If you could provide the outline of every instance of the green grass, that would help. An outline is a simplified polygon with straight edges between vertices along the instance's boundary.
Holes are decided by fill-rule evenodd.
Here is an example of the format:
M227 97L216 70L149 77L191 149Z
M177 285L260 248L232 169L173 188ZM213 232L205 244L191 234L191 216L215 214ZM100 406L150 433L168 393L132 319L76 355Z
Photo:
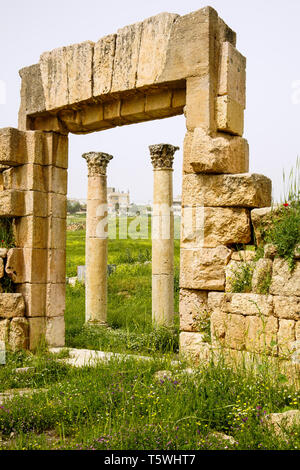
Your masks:
M116 264L116 271L111 274L108 279L108 328L85 325L85 290L83 285L79 283L74 287L67 286L66 309L66 344L71 347L95 349L122 352L153 353L178 352L179 316L179 240L174 240L174 262L175 266L174 297L175 325L173 329L159 328L152 328L152 316L151 263L151 239L126 240L110 239L108 249L108 264ZM81 230L73 232L67 231L67 276L72 277L77 275L77 265L85 265L85 231ZM109 234L112 235L111 225ZM128 219L129 224L133 219Z
M181 373L186 364L171 365L168 356L163 361L155 359L149 362L121 361L114 359L107 363L100 363L94 368L86 367L79 369L64 365L44 352L36 356L26 353L18 356L10 354L7 367L0 368L0 382L7 386L24 387L43 387L43 391L27 397L15 397L0 407L0 430L3 439L0 449L107 449L111 450L124 449L168 450L179 449L294 449L299 448L299 426L292 430L287 437L278 437L260 423L267 413L281 411L299 406L299 395L293 386L286 384L283 377L262 364L258 372L246 370L241 366L237 372L220 361L217 366L212 363L200 368L191 376ZM224 432L234 437L237 443L233 445L218 442L209 434L214 431ZM13 369L17 365L32 365L36 369L19 377L19 383L15 383ZM154 372L167 369L172 370L172 378L155 379Z
M139 261L140 254L151 248L150 240L109 240L109 263L118 264L117 269L108 279L108 318L109 328L84 325L84 285L78 284L73 288L67 285L66 338L68 346L134 353L146 353L153 358L149 361L123 360L113 359L106 363L99 363L94 367L73 368L59 360L68 354L64 351L55 356L42 349L33 354L29 352L7 353L7 365L0 367L0 393L9 389L38 389L30 396L17 396L7 399L0 407L0 449L23 450L57 449L142 450L215 450L219 449L256 450L294 450L300 448L300 426L296 426L285 435L279 436L262 424L264 417L269 413L299 408L300 400L299 390L280 371L259 359L255 369L246 368L242 362L238 368L229 367L222 359L217 363L200 364L194 375L184 374L185 362L173 362L178 346L178 314L174 330L151 328L151 265ZM68 231L67 243L68 275L72 275L77 264L84 264L84 251L85 233ZM175 240L175 311L178 311L179 242ZM237 443L220 442L210 434L217 431L232 435ZM172 370L172 377L155 378L155 371ZM32 367L27 373L15 374L15 367ZM117 263L118 256L125 256L121 264Z

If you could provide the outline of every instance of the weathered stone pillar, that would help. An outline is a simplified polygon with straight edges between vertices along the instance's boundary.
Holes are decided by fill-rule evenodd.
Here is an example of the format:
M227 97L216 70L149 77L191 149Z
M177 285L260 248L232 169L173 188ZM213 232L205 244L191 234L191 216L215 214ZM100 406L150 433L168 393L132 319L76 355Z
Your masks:
M153 202L152 225L152 319L154 324L168 326L173 325L174 309L174 233L173 202L173 169L172 169L174 154L179 148L168 144L158 144L149 147L154 171L154 185Z
M87 162L88 168L88 185L87 208L86 239L86 322L102 324L106 324L107 316L107 266L108 244L107 219L107 180L106 171L108 163L113 157L105 153L91 152L83 155Z

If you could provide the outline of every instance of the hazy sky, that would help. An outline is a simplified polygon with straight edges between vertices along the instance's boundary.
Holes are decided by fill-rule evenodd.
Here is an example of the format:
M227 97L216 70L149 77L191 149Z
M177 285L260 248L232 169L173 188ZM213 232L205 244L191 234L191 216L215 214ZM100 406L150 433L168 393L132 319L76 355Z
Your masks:
M209 1L155 0L148 1L126 0L52 0L48 3L37 0L0 0L1 12L0 43L0 127L17 127L20 81L18 70L22 67L37 63L42 52L62 46L87 40L97 41L101 37L114 32L119 28L165 11L182 15L201 8L209 4L217 10L219 14L237 34L237 49L247 57L247 107L245 115L245 136L250 143L250 171L268 175L273 180L274 194L277 198L282 193L282 169L288 170L293 166L300 151L300 0L213 0ZM86 198L86 164L81 157L82 153L93 150L111 153L116 158L109 164L108 183L122 190L130 189L132 198L136 203L152 199L152 169L148 149L149 144L165 142L181 146L181 151L176 153L174 169L174 194L181 194L182 145L185 132L184 117L179 117L128 126L83 136L70 135L69 197Z

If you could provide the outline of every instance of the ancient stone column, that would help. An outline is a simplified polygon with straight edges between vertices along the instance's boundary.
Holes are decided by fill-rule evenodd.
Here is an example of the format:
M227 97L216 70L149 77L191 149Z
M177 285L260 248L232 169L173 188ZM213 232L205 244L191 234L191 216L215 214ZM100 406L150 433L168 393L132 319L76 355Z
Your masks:
M107 180L106 171L108 163L113 157L105 153L97 152L91 152L83 155L87 162L88 168L88 185L87 208L86 237L86 322L101 324L106 324L107 316L107 267L108 245L107 218Z
M153 201L152 224L152 322L157 325L172 326L174 318L174 232L173 201L173 171L172 167L174 158L174 153L180 148L167 144L158 144L149 147L154 171L154 184Z

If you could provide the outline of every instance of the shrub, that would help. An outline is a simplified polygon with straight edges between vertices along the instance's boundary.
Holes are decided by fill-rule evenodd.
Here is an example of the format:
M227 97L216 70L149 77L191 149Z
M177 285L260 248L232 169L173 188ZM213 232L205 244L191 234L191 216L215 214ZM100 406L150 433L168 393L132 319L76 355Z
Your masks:
M252 279L254 267L253 263L242 262L240 267L233 271L233 277L231 280L232 292L237 293L244 293L251 292L252 288Z

